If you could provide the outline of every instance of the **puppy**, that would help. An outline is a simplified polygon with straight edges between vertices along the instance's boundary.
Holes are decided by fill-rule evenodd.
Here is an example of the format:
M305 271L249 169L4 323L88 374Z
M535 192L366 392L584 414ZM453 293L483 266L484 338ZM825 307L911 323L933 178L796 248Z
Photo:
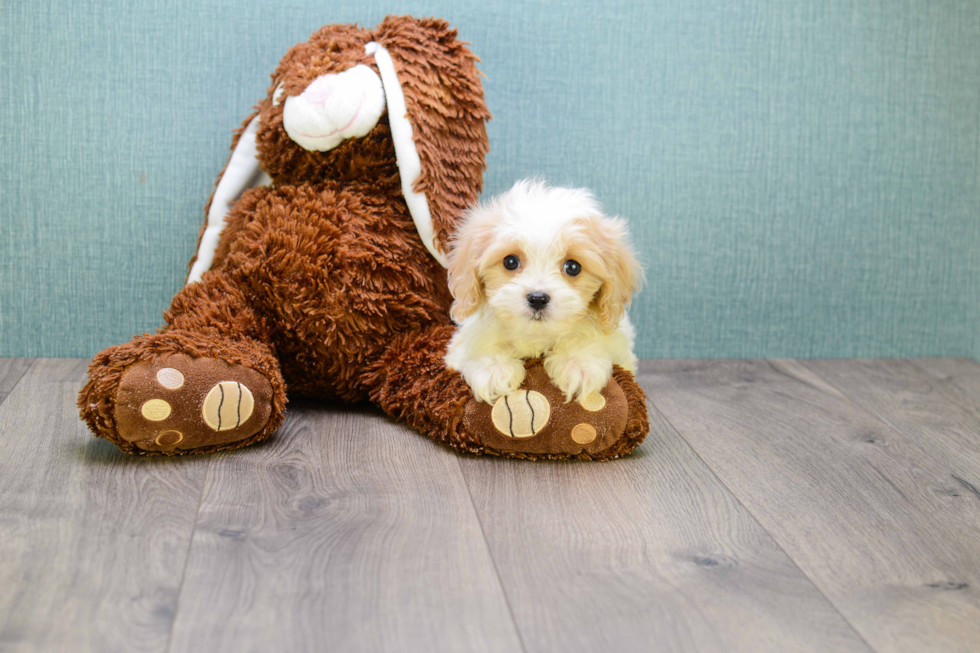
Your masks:
M544 357L544 369L568 401L579 400L602 389L610 379L614 364L635 372L637 360L633 353L634 331L625 312L644 274L630 245L626 222L619 218L605 216L592 194L585 190L549 187L538 181L521 181L506 193L467 212L457 231L449 257L449 286L455 300L450 314L459 327L447 348L446 364L461 373L477 399L489 403L518 389L525 377L524 358Z

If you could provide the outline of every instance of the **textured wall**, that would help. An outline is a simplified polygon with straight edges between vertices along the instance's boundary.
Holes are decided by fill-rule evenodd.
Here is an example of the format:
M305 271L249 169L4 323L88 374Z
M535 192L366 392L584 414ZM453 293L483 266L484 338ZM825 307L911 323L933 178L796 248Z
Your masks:
M271 70L288 47L329 21L375 24L386 12L448 17L483 59L488 104L493 112L487 191L499 192L521 175L543 174L555 182L592 186L610 210L629 217L647 264L650 283L634 307L642 357L980 355L980 4L974 0L611 1L566 0L524 4L519 10L481 0L414 2L292 0L248 6L208 0L127 0L102 3L3 0L0 39L0 355L87 355L156 325L183 277L213 181L225 161L231 131L265 90Z

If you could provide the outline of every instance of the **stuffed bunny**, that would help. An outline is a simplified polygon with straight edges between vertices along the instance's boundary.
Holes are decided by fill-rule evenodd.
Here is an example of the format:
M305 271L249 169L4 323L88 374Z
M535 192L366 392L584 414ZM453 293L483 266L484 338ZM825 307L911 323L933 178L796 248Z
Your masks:
M205 211L207 217L185 286L174 298L159 331L104 350L94 358L78 402L82 417L94 432L129 453L167 455L210 452L240 447L268 438L282 423L288 395L348 401L368 400L430 437L464 451L530 458L615 458L634 449L649 430L642 392L629 373L617 368L607 387L589 403L566 403L537 361L529 361L523 389L491 406L477 401L458 373L447 368L443 358L454 329L449 317L450 296L444 266L452 232L463 211L477 200L488 147L485 124L489 117L474 56L443 20L388 17L374 29L329 24L287 52L273 75L270 90L233 139L231 155Z

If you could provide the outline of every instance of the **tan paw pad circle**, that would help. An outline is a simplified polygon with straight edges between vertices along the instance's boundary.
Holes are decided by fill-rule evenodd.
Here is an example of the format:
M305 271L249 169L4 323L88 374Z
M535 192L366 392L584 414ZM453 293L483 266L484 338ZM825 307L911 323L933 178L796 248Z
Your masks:
M252 414L254 406L254 398L249 388L239 382L231 381L224 381L213 386L206 396L202 406L203 419L209 427L216 431L224 431L236 428L247 421Z
M585 397L580 401L580 405L586 410L592 412L597 412L606 406L606 401L602 394L595 392Z
M497 400L491 412L491 420L498 431L507 436L518 438L531 437L540 432L546 425L550 417L550 403L540 392L523 390L509 394Z
M167 430L158 435L155 440L156 444L162 447L172 447L179 443L183 440L184 436L180 431L174 430Z
M574 442L584 445L593 442L597 436L597 432L595 428L588 424L580 423L573 428L571 432L571 437Z
M141 408L141 413L144 418L150 421L162 421L166 419L170 416L172 409L169 403L161 399L152 399L145 402Z
M165 388L172 390L176 390L183 386L184 382L184 376L179 370L172 368L161 368L156 375L156 379L159 384Z

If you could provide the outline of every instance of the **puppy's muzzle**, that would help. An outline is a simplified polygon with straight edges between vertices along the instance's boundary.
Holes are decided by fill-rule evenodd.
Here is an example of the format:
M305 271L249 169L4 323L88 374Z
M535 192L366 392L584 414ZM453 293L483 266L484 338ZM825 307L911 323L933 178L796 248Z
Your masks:
M530 307L536 311L541 311L547 306L550 300L550 296L546 293L537 291L536 292L532 292L527 295L527 301Z

